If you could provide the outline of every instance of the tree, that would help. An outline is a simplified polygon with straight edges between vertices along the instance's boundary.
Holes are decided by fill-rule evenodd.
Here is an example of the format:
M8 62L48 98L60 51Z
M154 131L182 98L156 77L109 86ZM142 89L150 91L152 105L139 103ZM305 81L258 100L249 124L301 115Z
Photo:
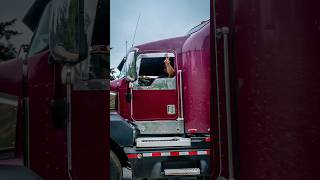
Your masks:
M10 39L14 36L21 34L17 31L8 28L16 23L16 19L12 19L14 20L4 22L0 22L0 62L15 58L17 54L16 48L14 46L10 41Z

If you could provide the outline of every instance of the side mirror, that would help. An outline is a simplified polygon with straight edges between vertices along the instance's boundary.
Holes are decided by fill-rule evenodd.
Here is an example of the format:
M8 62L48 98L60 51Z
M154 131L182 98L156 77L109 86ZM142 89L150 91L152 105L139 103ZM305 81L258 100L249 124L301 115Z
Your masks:
M127 56L127 62L128 60L127 64L128 66L127 71L128 69L126 77L127 81L132 82L136 80L137 79L136 62L136 53L135 51L131 51Z
M52 1L50 23L49 44L50 48L53 58L53 62L58 62L77 63L87 58L88 54L88 47L87 36L85 28L84 9L84 0L61 0L57 1Z
M126 58L123 58L119 65L117 67L118 70L121 71L126 61Z

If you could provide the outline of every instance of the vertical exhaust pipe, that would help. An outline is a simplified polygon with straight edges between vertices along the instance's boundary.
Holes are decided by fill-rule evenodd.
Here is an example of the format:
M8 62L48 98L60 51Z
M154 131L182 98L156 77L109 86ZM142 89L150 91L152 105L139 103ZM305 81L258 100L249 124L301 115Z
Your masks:
M216 31L216 36L220 39L222 34L223 42L224 70L225 91L226 110L227 126L227 142L228 146L227 150L228 156L228 170L229 176L228 180L235 180L234 173L233 152L232 153L233 148L232 135L232 129L231 110L230 89L230 78L229 73L230 75L229 68L229 52L228 48L229 44L228 41L229 31L230 31L228 27L217 28ZM221 166L222 166L221 157L220 158L220 170L218 180L225 180L227 179L221 176L222 171ZM221 120L219 117L219 131L221 131L221 126L220 128ZM222 155L221 152L222 150L221 145L219 145L220 156ZM221 132L219 132L219 141L221 141ZM217 45L217 43L214 44Z

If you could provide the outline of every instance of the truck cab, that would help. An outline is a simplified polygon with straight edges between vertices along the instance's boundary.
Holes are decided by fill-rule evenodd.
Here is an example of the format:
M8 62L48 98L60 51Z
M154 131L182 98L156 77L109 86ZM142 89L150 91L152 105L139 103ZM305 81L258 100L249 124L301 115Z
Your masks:
M4 166L11 166L5 171L1 168L0 179L22 179L21 176L27 177L26 169L37 179L92 179L108 179L108 134L108 107L109 97L107 72L109 60L108 49L109 39L107 26L109 19L106 0L60 0L56 1L46 0L36 0L22 20L34 33L27 52L21 50L17 59L8 61L0 64L0 163ZM98 106L92 107L92 102ZM96 68L100 64L100 70Z
M210 153L212 149L210 141L210 83L206 83L205 80L210 81L210 40L209 21L204 21L189 32L184 36L138 45L131 49L118 67L120 71L119 79L110 82L111 104L110 122L111 148L118 158L113 160L131 168L133 178L164 178L173 177L177 178L196 177L205 178L209 176L210 168ZM169 78L164 69L164 61L167 56L176 74Z

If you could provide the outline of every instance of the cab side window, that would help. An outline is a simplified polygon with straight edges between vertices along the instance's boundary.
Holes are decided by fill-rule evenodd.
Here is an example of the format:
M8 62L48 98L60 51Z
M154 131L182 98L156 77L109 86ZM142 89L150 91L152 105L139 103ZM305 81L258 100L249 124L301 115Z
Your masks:
M38 27L33 38L32 43L29 50L28 57L32 56L48 48L49 44L49 21L51 5L49 4L48 4L39 22Z
M141 60L138 64L138 73L139 77L135 84L138 89L163 90L176 89L176 82L175 78L170 78L167 73L166 70L164 63L164 57L143 57L145 58L141 58ZM172 56L170 59L170 63L173 68L174 66L174 59Z

